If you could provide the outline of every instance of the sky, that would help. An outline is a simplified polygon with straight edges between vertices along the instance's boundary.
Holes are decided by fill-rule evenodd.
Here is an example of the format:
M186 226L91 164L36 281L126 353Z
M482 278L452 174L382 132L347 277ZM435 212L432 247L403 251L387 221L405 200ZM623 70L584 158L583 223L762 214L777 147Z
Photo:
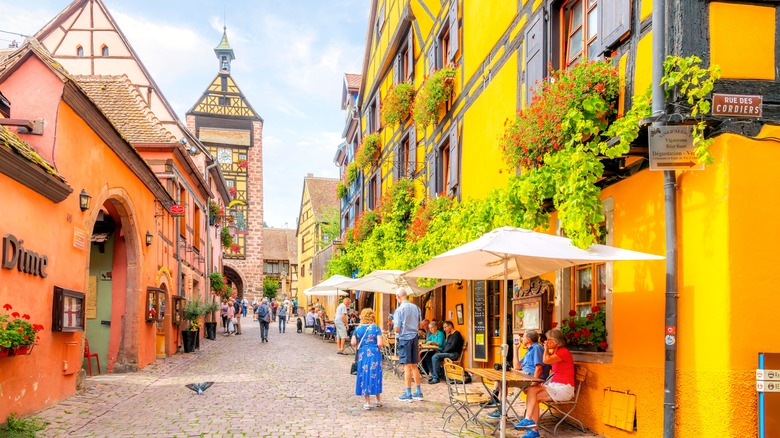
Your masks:
M296 227L304 179L308 172L321 177L338 177L338 170L333 161L344 128L345 114L340 108L340 103L344 73L360 73L364 48L370 1L360 0L102 0L182 121L186 111L190 109L218 72L219 63L213 51L220 41L224 24L236 58L231 65L231 74L253 107L264 120L263 136L264 178L264 220L271 227ZM0 30L28 35L35 33L71 2L67 0L39 0L33 1L0 0L1 15L14 18L3 20ZM0 47L5 47L15 36L0 32Z

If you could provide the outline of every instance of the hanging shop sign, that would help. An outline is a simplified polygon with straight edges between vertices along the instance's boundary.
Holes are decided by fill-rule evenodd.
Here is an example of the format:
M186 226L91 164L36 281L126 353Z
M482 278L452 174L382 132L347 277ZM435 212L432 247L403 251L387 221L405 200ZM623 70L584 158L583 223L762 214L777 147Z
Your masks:
M17 239L13 234L7 234L3 237L2 246L2 268L7 269L12 269L16 268L22 272L43 278L47 277L46 269L48 265L48 256L23 248L24 241Z
M762 118L762 96L758 95L743 95L721 94L713 94L711 110L713 116L739 117L758 118Z
M175 217L180 217L184 215L185 211L185 209L183 205L179 204L173 204L175 205L171 205L170 210L171 215Z
M704 170L704 163L698 162L693 144L692 126L688 125L678 125L674 126L652 126L648 128L649 138L649 148L650 170Z

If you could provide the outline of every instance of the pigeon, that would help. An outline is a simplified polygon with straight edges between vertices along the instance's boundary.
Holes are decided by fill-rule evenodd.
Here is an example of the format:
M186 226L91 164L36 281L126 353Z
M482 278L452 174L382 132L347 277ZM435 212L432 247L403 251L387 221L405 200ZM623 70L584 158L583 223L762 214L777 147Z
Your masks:
M184 385L188 388L194 391L199 395L203 395L204 391L214 384L214 382L202 382L204 383L194 384L190 384Z

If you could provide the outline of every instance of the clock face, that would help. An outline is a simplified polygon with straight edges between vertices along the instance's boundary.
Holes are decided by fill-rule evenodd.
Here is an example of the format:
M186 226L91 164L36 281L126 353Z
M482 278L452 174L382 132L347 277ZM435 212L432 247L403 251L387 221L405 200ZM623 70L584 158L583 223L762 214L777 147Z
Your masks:
M232 162L232 151L228 149L219 149L218 154L218 162L221 164L231 164Z

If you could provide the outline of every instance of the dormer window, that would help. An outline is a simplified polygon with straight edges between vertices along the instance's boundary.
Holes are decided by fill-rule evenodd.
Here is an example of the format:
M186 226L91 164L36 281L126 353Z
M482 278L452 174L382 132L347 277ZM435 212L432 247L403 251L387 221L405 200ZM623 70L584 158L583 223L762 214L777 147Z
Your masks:
M78 57L82 57L84 56L84 52L83 47L79 45L76 49L76 54Z
M101 55L104 57L108 57L109 55L109 49L107 45L102 45L101 50Z

